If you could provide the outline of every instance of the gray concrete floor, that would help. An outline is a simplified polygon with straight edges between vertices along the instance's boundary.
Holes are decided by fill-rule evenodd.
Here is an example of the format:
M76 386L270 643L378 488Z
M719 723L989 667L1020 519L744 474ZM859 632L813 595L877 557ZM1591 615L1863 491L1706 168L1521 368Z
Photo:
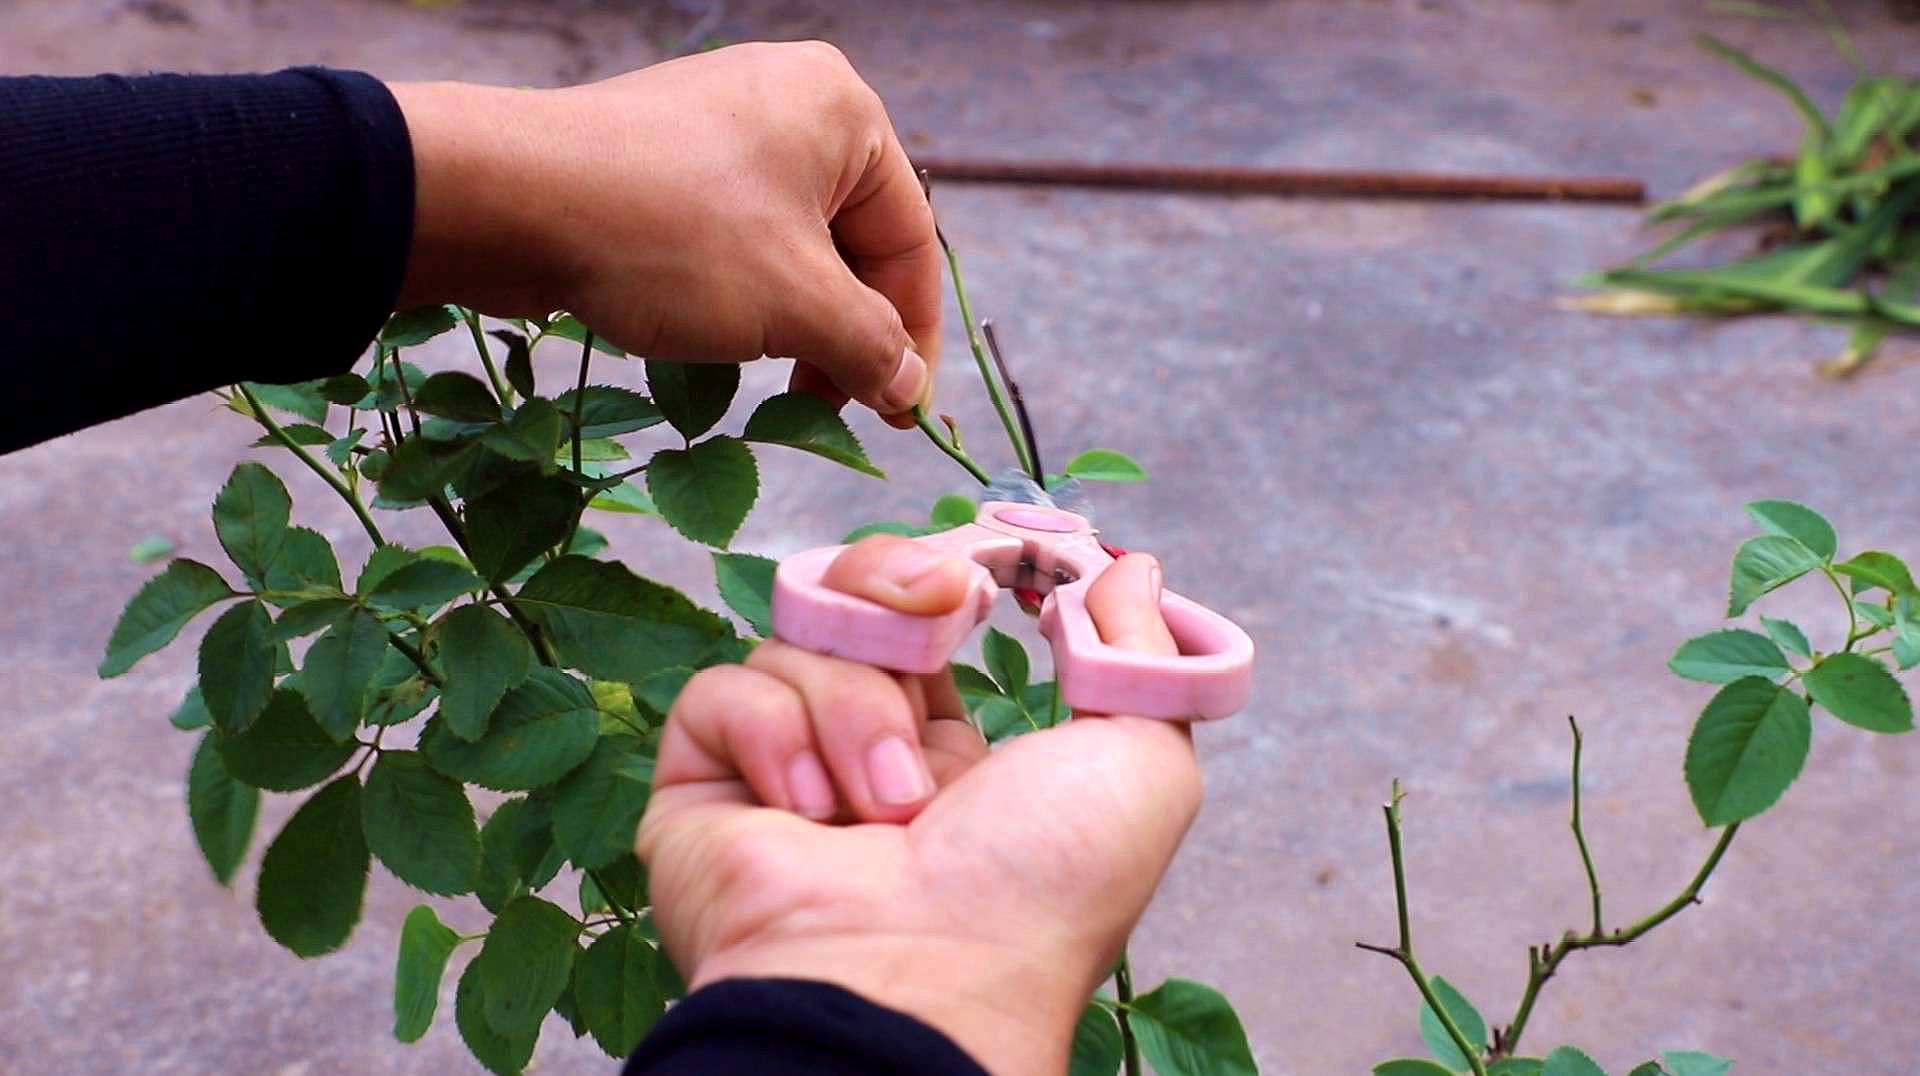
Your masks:
M1256 706L1201 734L1210 800L1135 945L1142 979L1181 974L1216 982L1238 1003L1266 1072L1342 1075L1419 1048L1411 991L1397 967L1350 944L1389 940L1393 909L1377 805L1392 777L1405 777L1415 931L1424 960L1504 1021L1524 982L1524 948L1580 921L1585 894L1566 826L1566 713L1588 727L1589 827L1614 917L1638 916L1678 890L1707 846L1678 776L1686 729L1708 692L1663 671L1673 644L1716 623L1745 499L1784 495L1827 508L1847 545L1911 550L1920 493L1897 469L1914 427L1917 371L1895 364L1843 385L1810 374L1837 334L1777 319L1736 325L1594 319L1554 308L1570 276L1642 245L1632 211L1558 206L1382 204L948 187L937 194L982 314L998 318L1055 453L1101 444L1135 451L1157 480L1099 498L1110 535L1164 556L1172 585L1238 618L1263 646ZM109 684L91 673L118 608L150 570L127 562L134 540L164 533L188 556L218 557L204 511L251 429L194 400L1 459L0 703L0 1072L467 1072L450 1020L410 1048L389 1039L392 946L411 892L377 876L363 926L345 952L304 964L267 941L251 912L252 867L223 891L197 860L181 805L189 744L164 718L192 677L192 639ZM1697 55L1688 38L1707 25L1785 65L1832 102L1848 72L1818 35L1659 3L1466 2L825 4L729 3L710 26L723 38L823 36L842 45L882 93L912 151L1327 166L1627 172L1665 194L1744 155L1792 146L1797 124L1778 100ZM1576 957L1547 989L1528 1039L1580 1042L1616 1072L1664 1047L1732 1054L1746 1073L1912 1073L1917 838L1905 790L1914 744L1826 724L1799 785L1736 843L1701 906L1629 950ZM705 5L480 1L437 9L371 0L19 0L0 7L0 71L249 70L316 61L392 76L555 85L651 62L693 29ZM959 474L917 439L860 426L895 481L884 488L803 457L762 454L767 495L738 545L775 554L831 539L862 519L919 512ZM705 559L641 519L603 523L628 561L710 598ZM1843 5L1873 63L1909 63L1920 33L1866 2ZM293 474L297 518L352 546L354 526L314 482ZM943 371L944 402L985 445L992 425L967 368ZM550 1030L536 1061L544 1071L612 1071L591 1047ZM1814 593L1782 603L1832 623ZM292 809L276 796L261 833Z

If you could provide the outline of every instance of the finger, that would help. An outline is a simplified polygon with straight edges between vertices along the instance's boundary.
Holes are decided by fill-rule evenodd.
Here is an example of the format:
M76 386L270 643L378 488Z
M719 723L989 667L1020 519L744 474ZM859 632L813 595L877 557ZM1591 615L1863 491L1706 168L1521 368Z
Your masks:
M836 386L830 378L813 366L804 362L796 362L790 375L789 386L790 391L806 392L821 398L837 411L845 406L850 397Z
M942 616L959 608L969 595L972 576L968 560L937 552L900 535L874 534L861 539L838 555L823 574L822 584L828 588L874 601L894 611L922 616Z
M747 666L783 680L801 695L812 724L813 737L843 801L850 806L855 817L863 821L904 822L915 816L936 788L920 742L919 718L903 685L885 672L857 662L814 654L775 639L761 643L748 658Z
M927 193L882 109L880 120L882 136L878 152L830 223L844 257L858 279L883 296L896 308L916 349L929 365L929 389L940 358L942 302L942 254Z
M930 366L917 350L898 311L887 297L863 283L822 236L818 249L812 252L796 275L806 287L792 289L766 341L769 353L792 357L819 370L842 393L881 414L896 426L912 424L911 408L926 399L932 378Z
M938 718L927 721L922 732L923 749L936 783L940 788L946 788L989 754L989 747L979 730L966 718Z
M656 788L742 780L760 803L819 820L833 816L839 803L815 741L803 697L782 679L743 666L714 666L695 675L680 693L669 714L655 766Z
M1089 589L1086 601L1088 611L1102 640L1116 648L1154 654L1178 655L1178 647L1160 611L1162 588L1162 570L1156 559L1145 554L1129 554L1120 558L1100 575Z

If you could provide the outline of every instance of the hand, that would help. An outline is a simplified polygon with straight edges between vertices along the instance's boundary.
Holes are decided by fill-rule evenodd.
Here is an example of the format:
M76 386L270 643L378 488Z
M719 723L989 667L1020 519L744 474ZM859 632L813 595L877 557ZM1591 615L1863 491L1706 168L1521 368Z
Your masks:
M928 396L939 345L940 263L930 208L879 99L832 45L810 42L742 45L679 59L593 84L555 90L518 90L454 83L391 85L411 132L416 162L416 225L402 305L455 301L495 315L531 315L566 308L622 348L653 358L699 361L747 361L766 355L798 358L793 386L867 404L900 427L914 424L908 409Z
M994 1073L1064 1072L1076 1019L1144 909L1200 804L1201 784L1187 729L1181 724L1128 717L1084 718L1021 738L991 753L966 717L950 676L902 676L767 640L740 666L708 668L688 683L668 718L638 849L649 866L653 913L667 951L693 987L730 977L790 977L829 981L915 1016L946 1033ZM965 564L892 536L872 536L844 552L827 573L826 584L903 610L927 615L955 609L967 591ZM1151 557L1130 554L1111 566L1091 588L1088 605L1104 640L1150 653L1176 651L1159 611L1160 570Z

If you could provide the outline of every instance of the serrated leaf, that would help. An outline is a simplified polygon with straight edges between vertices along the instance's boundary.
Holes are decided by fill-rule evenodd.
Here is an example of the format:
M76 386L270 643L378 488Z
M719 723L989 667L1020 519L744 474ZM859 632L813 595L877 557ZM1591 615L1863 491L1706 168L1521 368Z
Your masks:
M525 681L534 666L534 652L523 634L507 618L482 605L464 605L449 612L437 625L437 660L445 676L440 711L449 733L470 742L484 735L491 713L507 691Z
M500 403L485 384L472 375L457 371L442 371L429 376L413 394L414 410L462 422L484 423L498 421L502 415Z
M933 528L916 524L897 521L881 521L863 525L854 529L841 539L841 544L852 544L869 535L878 533L893 534L908 537L917 537L933 532Z
M1112 1076L1119 1071L1124 1057L1122 1040L1115 1016L1106 1006L1090 1002L1083 1010L1076 1024L1071 1046L1068 1076Z
M1560 1046L1549 1052L1543 1060L1542 1076L1606 1076L1604 1070L1586 1053L1572 1046Z
M1476 1054L1485 1050L1487 1032L1484 1018L1466 997L1443 977L1434 976L1429 980L1432 990ZM1436 1059L1454 1069L1465 1070L1470 1067L1466 1058L1455 1044L1431 1006L1422 1001L1418 1024L1422 1038Z
M947 494L939 498L930 511L929 526L938 529L950 529L973 521L977 514L977 504L970 498L960 494Z
M1130 1009L1131 1023L1143 1055L1160 1073L1178 1073L1196 1076L1253 1076L1258 1072L1242 1024L1227 999L1213 988L1187 979L1170 978L1148 993L1136 997Z
M617 904L619 908L628 911L648 907L648 873L634 854L630 852L593 871L583 871L580 878L579 897L583 917L611 910Z
M990 626L982 642L982 658L987 672L1006 695L1018 701L1027 684L1030 671L1030 662L1023 646L1009 635Z
M548 399L536 397L524 401L506 422L491 429L481 439L485 447L508 460L531 462L542 465L543 470L551 469L551 463L566 433L565 419Z
M1669 1076L1658 1061L1647 1061L1629 1071L1628 1076Z
M264 581L269 590L288 593L306 593L313 597L319 591L340 592L342 588L340 572L332 547L324 536L309 528L296 526L287 528L275 558L267 569ZM288 604L283 598L277 604Z
M209 726L212 722L211 714L207 711L198 685L196 682L186 693L181 703L169 718L170 724L175 728L182 731L192 731Z
M1845 562L1834 565L1834 570L1866 585L1862 589L1880 588L1899 596L1912 596L1918 593L1910 571L1901 559L1885 551L1871 550L1859 554Z
M328 400L318 392L318 382L286 384L266 384L244 381L245 388L268 407L308 419L315 423L322 423L326 420Z
M269 469L259 463L243 462L235 467L214 501L212 512L215 531L221 545L235 564L251 579L264 579L279 549L288 525L291 501L284 485Z
M312 717L302 694L284 686L274 691L271 703L250 728L241 734L221 737L217 746L228 774L248 785L272 791L294 791L320 783L339 770L358 749L358 744L336 742Z
M1828 655L1801 677L1813 701L1840 719L1863 729L1885 733L1905 732L1913 729L1913 713L1911 703L1903 686L1877 661L1856 653L1844 652Z
M354 606L349 598L324 598L304 602L287 608L273 626L270 635L275 642L284 642L331 628L353 610Z
M396 959L394 998L395 1023L393 1032L397 1040L406 1043L415 1042L430 1029L437 1008L438 994L448 960L459 943L458 933L441 923L431 906L421 904L412 909L403 922Z
M455 327L457 320L455 310L443 304L433 304L394 313L379 334L379 342L388 349L416 346Z
M1800 773L1810 744L1811 724L1806 703L1798 694L1761 677L1738 680L1722 688L1705 707L1690 736L1684 770L1694 806L1707 826L1720 826L1752 817L1770 807Z
M678 591L633 574L624 564L571 555L554 559L533 576L516 595L516 603L541 626L565 663L593 677L636 683L664 668L695 665L706 652L732 633L724 619L697 606Z
M1916 664L1920 664L1920 626L1908 621L1900 629L1891 645L1891 652L1899 668L1903 671L1913 668Z
M1812 653L1811 645L1804 633L1796 624L1788 620L1772 618L1762 615L1760 619L1768 634L1775 642L1785 649L1803 658L1810 658Z
M763 637L771 637L771 595L777 562L766 557L749 554L716 552L712 554L718 591L729 608L748 622L755 632Z
M355 583L355 593L363 597L369 594L389 576L403 567L420 559L420 554L401 546L388 544L372 550Z
M187 782L187 806L196 842L217 881L224 886L229 884L246 852L255 822L259 801L259 791L229 776L217 748L217 733L202 735L191 762Z
M1453 1070L1432 1060L1416 1058L1400 1058L1377 1063L1371 1070L1373 1076L1453 1076Z
M1544 1068L1544 1059L1519 1057L1499 1059L1491 1063L1488 1070L1489 1076L1541 1076Z
M563 313L553 319L545 328L543 337L548 336L584 344L589 329L575 315ZM626 352L596 333L593 346L595 351L615 357L626 358Z
M455 1014L457 1027L468 1049L485 1068L496 1076L518 1076L530 1061L538 1040L539 1028L536 1023L531 1030L506 1036L494 1030L486 1016L487 1003L477 959L466 966L456 988Z
M654 401L642 393L624 387L608 385L589 385L580 404L580 433L583 438L607 438L649 428L662 422L664 417ZM576 390L569 390L554 400L554 407L571 422L575 411Z
M690 363L648 359L645 363L647 381L651 397L668 422L688 440L698 437L713 427L725 414L738 388L740 374L738 365L731 363Z
M997 744L1005 740L1040 729L1038 723L1018 701L1001 696L997 696L981 702L974 710L974 718L984 738L991 744Z
M1662 1051L1661 1058L1670 1076L1724 1076L1733 1066L1733 1060L1705 1052L1688 1050L1684 1051Z
M745 444L728 436L717 436L683 449L662 449L650 459L647 472L648 492L664 519L687 538L723 549L749 514L758 494L758 473L753 454Z
M955 661L950 667L954 682L963 699L971 705L977 699L983 700L989 698L1002 697L1005 693L985 672L972 666Z
M97 670L99 677L110 678L126 672L143 657L166 646L192 618L224 598L234 596L234 592L215 570L192 560L177 559L142 586L125 607L110 636L104 656Z
M461 784L431 770L417 752L388 750L381 753L368 776L363 799L363 826L369 849L399 880L431 894L450 896L471 892L479 864L480 846L473 811Z
M624 1058L636 1049L640 1041L665 1012L666 1000L656 966L666 959L631 925L620 925L600 936L578 960L573 971L573 990L582 1020L601 1048L614 1058Z
M1675 674L1688 679L1712 683L1727 683L1747 676L1774 677L1790 672L1790 667L1779 647L1767 637L1742 629L1728 629L1700 635L1683 643L1667 664Z
M217 726L227 734L243 732L265 708L272 693L281 646L271 638L272 620L264 605L256 600L236 604L214 622L203 638L198 654L198 668L202 697Z
M388 648L388 632L373 615L357 609L318 638L308 650L302 670L302 689L316 722L337 741L347 741L366 715L375 676Z
M580 494L558 477L530 474L511 480L466 506L468 545L475 569L488 580L497 581L505 579L566 538L580 507Z
M1742 614L1751 603L1762 595L1790 582L1820 565L1820 558L1796 539L1779 535L1767 535L1750 539L1741 545L1734 558L1727 616L1732 617Z
M333 435L323 427L307 423L294 423L283 426L280 432L293 444L309 447L330 444L334 439ZM285 443L280 438L271 433L263 435L250 443L249 447L262 448L276 448L283 447Z
M435 609L456 598L485 587L485 581L461 566L436 559L422 558L402 566L382 579L367 596L368 604L376 608L393 611Z
M602 866L633 850L636 830L651 790L651 761L641 753L639 741L631 736L602 736L587 761L560 783L554 793L553 822L555 844L576 864L587 870Z
M540 1023L568 984L577 947L580 924L557 906L535 897L523 896L508 903L496 917L481 950L473 962L484 997L485 1024L497 1034L509 1036L537 1033Z
M1859 617L1881 628L1893 627L1895 623L1895 618L1892 612L1884 606L1862 601L1855 600L1850 603Z
M1831 523L1814 510L1798 503L1784 500L1757 500L1746 505L1746 510L1761 527L1770 533L1795 539L1823 561L1831 560L1837 550L1837 539Z
M349 774L324 787L297 810L265 852L255 902L265 930L278 943L302 957L318 956L343 946L360 918L370 859L361 827L360 786L356 777Z
M565 858L554 846L551 829L551 797L544 793L511 799L500 804L481 831L482 856L474 890L485 908L496 914L513 899L538 889L552 880Z
M420 750L433 768L448 776L498 791L527 790L551 784L581 764L593 750L598 734L598 711L586 686L564 672L543 667L533 669L524 682L508 691L492 715L486 733L471 744L450 734L443 718L429 722L420 739Z
M349 405L359 400L369 392L371 387L364 378L354 373L349 372L335 375L309 383L320 397L334 404Z
M885 472L871 462L855 435L833 407L816 395L804 392L787 392L768 398L759 405L746 423L741 437L747 441L783 445L811 453L877 478L885 478Z
M1148 475L1144 468L1126 454L1114 450L1092 449L1081 453L1068 462L1064 471L1066 475L1086 480L1121 482L1137 482L1146 480Z

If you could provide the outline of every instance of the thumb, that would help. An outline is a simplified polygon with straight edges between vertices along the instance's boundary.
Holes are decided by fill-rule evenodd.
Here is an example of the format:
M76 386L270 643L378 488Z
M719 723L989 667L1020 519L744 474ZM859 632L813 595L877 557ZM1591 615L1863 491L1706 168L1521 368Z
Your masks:
M1178 654L1178 648L1161 614L1162 570L1156 559L1146 554L1129 554L1120 558L1098 577L1088 591L1086 606L1102 640L1117 648L1146 653L1168 655Z
M937 552L900 535L873 534L848 547L828 566L821 583L830 589L871 600L895 611L922 616L937 616L957 610L968 595L971 576L968 560Z
M907 412L930 397L933 364L921 356L893 303L879 292L865 285L836 255L830 268L815 277L829 282L826 287L806 293L803 308L790 312L792 331L785 335L783 353L822 373L839 392L892 419L894 425L912 425ZM818 380L795 375L794 388L811 389Z

